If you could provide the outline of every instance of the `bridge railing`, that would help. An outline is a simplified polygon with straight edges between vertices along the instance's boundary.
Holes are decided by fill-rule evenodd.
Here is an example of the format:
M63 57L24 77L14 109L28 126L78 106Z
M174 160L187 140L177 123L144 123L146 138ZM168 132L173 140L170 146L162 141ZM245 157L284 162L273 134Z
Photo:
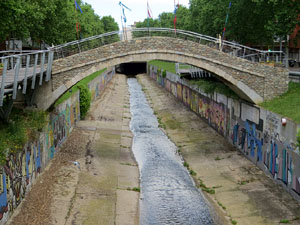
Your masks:
M121 40L122 32L120 31L114 31L112 32L111 32L94 36L83 39L77 40L64 44L48 48L50 50L54 52L54 59L57 59L66 57L86 51L100 47L104 45L110 44Z
M0 51L0 55L3 55L0 58L1 65L0 66L0 107L3 106L3 100L6 95L12 93L12 99L16 99L17 92L18 88L18 84L22 83L23 88L22 93L25 94L27 89L27 83L28 79L31 79L31 89L34 89L36 84L37 76L39 76L39 85L42 85L43 80L48 81L51 79L51 75L53 59L53 52L49 50L42 50L40 51ZM45 78L44 76L44 72L46 72Z
M139 38L140 37L159 36L179 38L181 39L188 40L209 46L231 55L253 61L254 62L269 62L271 61L279 63L286 63L287 61L284 52L280 51L268 51L260 50L236 43L224 40L222 42L220 39L206 35L200 34L195 32L177 29L176 31L170 28L135 28L133 29L129 29L126 31L116 31L103 34L75 41L61 45L56 46L49 48L51 50L55 52L54 57L56 59L62 58L83 52L92 49L108 44L122 40Z
M211 47L234 56L242 58L256 62L267 62L286 63L287 59L283 51L266 51L253 48L233 42L228 41L205 35L190 31L182 30L177 29L176 31L170 28L136 28L132 30L134 38L140 37L153 36L165 36L178 38L188 40L202 44L207 45Z

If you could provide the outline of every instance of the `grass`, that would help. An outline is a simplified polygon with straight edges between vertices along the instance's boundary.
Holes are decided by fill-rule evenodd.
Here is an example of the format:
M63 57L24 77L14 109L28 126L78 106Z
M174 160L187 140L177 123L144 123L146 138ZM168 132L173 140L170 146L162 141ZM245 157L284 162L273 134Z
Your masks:
M128 187L127 190L130 191L140 192L140 188L138 187L134 187L132 188Z
M189 172L191 176L196 176L197 174L195 171L191 170Z
M221 160L224 158L220 158L218 155L215 159L216 161Z
M76 84L70 89L63 94L55 103L54 105L55 107L63 102L69 98L70 98L71 95L79 90L78 86L83 85L85 85L86 87L87 84L98 76L102 74L105 70L106 72L106 68L99 71L95 72L88 76L83 79Z
M151 60L153 61L149 61L148 64L151 65L157 66L159 68L170 72L176 74L175 66L175 62L162 61L158 60Z
M226 208L222 203L218 201L219 202L217 202L220 207L224 210L226 210Z
M288 91L280 96L273 99L272 100L261 103L260 106L266 109L279 114L285 117L287 117L295 121L295 122L300 123L300 83L289 82L289 86Z
M189 164L186 162L184 162L183 166L184 164L184 168L185 166L189 171Z
M279 222L280 223L286 224L291 222L287 219L284 219Z
M237 223L237 221L231 219L231 223L234 225L238 224Z
M166 129L166 125L163 123L161 118L159 117L157 117L158 123L159 123L158 127L164 129Z
M199 188L203 189L201 190L204 191L210 194L215 194L215 190L212 188L207 187L204 183L203 180L202 181L199 177L198 179L199 183L198 188Z
M217 92L225 95L232 98L237 99L239 98L237 94L227 86L221 82L219 82L216 80L210 80L200 79L198 80L194 80L190 81L190 83L196 85L203 90L203 91L208 94L212 94L215 90ZM152 65L157 66L159 71L161 71L161 69L168 71L174 74L176 74L175 63L173 62L163 61L157 60L153 60L148 62L149 65ZM189 65L183 65L180 67L189 67Z
M201 89L207 94L212 94L215 92L217 92L226 96L234 99L238 99L239 98L237 94L231 89L228 86L214 78L215 79L209 78L203 78L201 79L195 80L191 80L190 83L194 85L195 85Z

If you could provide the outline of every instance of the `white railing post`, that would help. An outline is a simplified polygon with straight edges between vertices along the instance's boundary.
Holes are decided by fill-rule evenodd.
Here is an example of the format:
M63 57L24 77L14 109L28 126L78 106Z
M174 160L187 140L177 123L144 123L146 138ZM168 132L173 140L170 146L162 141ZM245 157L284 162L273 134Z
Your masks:
M0 106L3 106L3 101L5 90L4 91L5 87L6 77L8 62L9 62L9 59L4 59L4 64L2 76L1 86L0 95Z

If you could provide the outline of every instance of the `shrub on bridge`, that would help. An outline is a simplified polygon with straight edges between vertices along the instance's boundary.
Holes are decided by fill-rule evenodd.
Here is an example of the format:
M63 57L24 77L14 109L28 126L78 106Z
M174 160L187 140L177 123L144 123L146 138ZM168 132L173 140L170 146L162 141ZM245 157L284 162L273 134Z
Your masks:
M88 85L79 85L78 87L80 91L80 115L81 119L84 119L90 107L91 103L91 94L87 86Z

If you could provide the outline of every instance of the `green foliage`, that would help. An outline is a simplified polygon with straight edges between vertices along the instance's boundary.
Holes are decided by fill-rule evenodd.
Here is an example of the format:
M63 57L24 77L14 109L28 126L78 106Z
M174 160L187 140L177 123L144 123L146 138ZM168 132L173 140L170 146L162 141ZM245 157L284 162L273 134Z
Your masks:
M186 162L184 162L183 166L184 164L184 168L185 166L189 171L189 164Z
M48 122L48 116L47 112L35 110L27 110L13 109L12 113L10 117L10 121L7 123L0 122L0 127L0 164L2 165L4 164L9 153L15 153L23 150L25 144L29 141L35 139L38 133L45 127Z
M174 16L173 12L164 12L160 14L159 15L157 19L152 19L151 17L148 21L148 18L144 19L144 21L136 23L136 28L153 27L173 28L174 28ZM191 22L190 15L190 10L184 6L180 6L177 11L176 15L177 19L176 27L177 29L188 30L190 26L190 20Z
M200 88L207 94L211 94L215 92L217 92L226 96L234 99L238 99L239 98L237 94L231 89L223 83L215 79L200 79L198 80L191 80L190 83L196 85ZM158 67L158 73L159 75L162 69L163 73L167 71L172 72L170 73L176 74L175 64L174 62L170 62L158 60L153 60L148 62L148 65L153 65L157 67ZM164 73L163 76L164 78Z
M220 207L224 210L226 210L226 208L222 203L218 201L219 202L217 202Z
M43 41L49 44L60 44L80 38L76 31L76 22L80 23L82 38L114 30L118 30L117 24L112 17L106 17L100 18L89 4L85 3L81 0L76 0L83 12L82 15L78 10L74 10L74 1L66 0L53 0L49 1L45 0L7 0L3 1L0 1L0 43L4 40L14 38L21 39L25 39L29 37L36 43Z
M204 191L210 194L215 194L215 190L212 188L207 187L204 183L203 180L202 181L199 177L198 179L199 183L198 188L200 188Z
M284 219L279 222L280 223L287 224L291 222L287 219Z
M273 99L269 101L265 101L259 105L266 109L274 112L286 117L290 118L295 121L295 122L300 123L300 83L289 82L289 86L288 91L280 96Z
M78 87L80 91L80 115L81 119L84 119L90 107L91 103L91 94L87 86L82 84L80 85L78 85Z
M87 86L89 82L96 78L96 77L100 75L105 71L106 71L106 68L99 71L95 72L92 74L86 77L80 81L69 90L62 95L55 103L54 105L55 107L57 106L66 100L71 97L71 95L75 93L79 90L78 86L80 85L84 85Z
M228 12L229 0L190 0L190 8L180 6L176 13L177 20L176 25L176 29L189 30L216 37L222 34L227 13L229 13L229 17L226 26L225 38L229 40L234 40L242 44L262 45L272 45L274 40L279 37L283 40L286 40L287 35L291 34L295 28L296 24L300 25L300 20L297 19L300 11L300 6L299 1L293 0L245 0L233 1L230 9ZM156 27L175 28L173 23L174 17L173 12L164 12L159 15L157 19L146 19L142 22L137 23L137 27ZM151 33L146 33L146 35L151 35Z
M189 174L192 176L196 176L197 174L195 171L191 170L190 169Z
M158 68L157 71L158 75L162 74L161 73L161 68Z
M131 191L140 192L140 188L139 187L135 187L131 189L133 190Z
M297 133L296 145L299 149L299 154L300 152L300 128Z
M153 60L148 62L149 65L153 65L157 67L170 72L176 74L175 65L175 63L174 62L170 62L157 60Z
M237 223L237 221L231 219L231 223L234 225L238 224Z
M163 78L165 78L167 73L166 74L166 70L163 70L162 75Z
M200 79L198 80L191 80L190 83L194 85L196 85L207 94L212 94L215 92L217 92L226 96L234 99L238 99L239 98L237 94L225 84L218 81L214 79L215 80L207 79Z

